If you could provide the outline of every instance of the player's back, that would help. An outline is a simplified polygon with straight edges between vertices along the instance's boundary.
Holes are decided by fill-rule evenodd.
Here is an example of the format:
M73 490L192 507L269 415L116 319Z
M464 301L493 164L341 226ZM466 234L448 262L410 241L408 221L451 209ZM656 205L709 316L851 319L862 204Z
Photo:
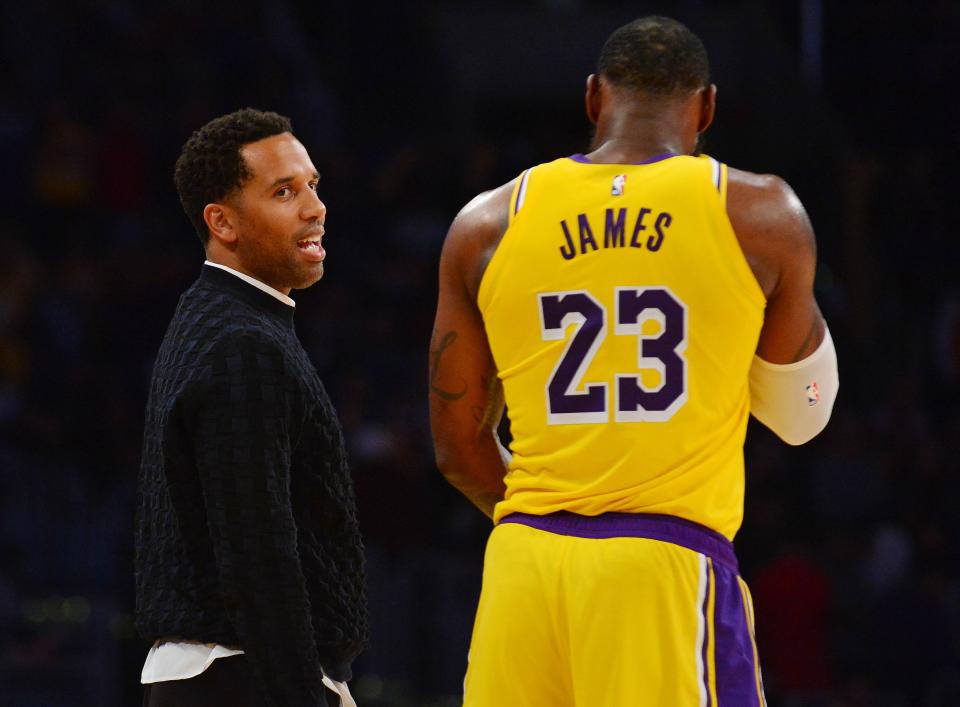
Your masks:
M642 164L594 164L579 156L539 165L520 175L510 203L510 224L484 274L477 299L504 391L513 438L505 499L496 506L495 520L515 511L537 514L566 510L588 516L610 511L669 514L695 521L732 538L741 522L743 501L743 443L749 411L748 373L763 320L765 300L736 239L725 210L726 168L709 157L669 156Z

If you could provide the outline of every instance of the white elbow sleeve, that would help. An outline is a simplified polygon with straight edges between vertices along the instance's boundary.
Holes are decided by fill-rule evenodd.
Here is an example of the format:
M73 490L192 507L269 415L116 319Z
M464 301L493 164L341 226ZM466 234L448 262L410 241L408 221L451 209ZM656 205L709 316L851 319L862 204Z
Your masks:
M825 427L830 417L839 386L838 370L836 352L829 329L825 329L824 338L817 350L805 359L791 364L773 364L755 356L750 370L749 379L752 414L788 444L799 445L809 441Z

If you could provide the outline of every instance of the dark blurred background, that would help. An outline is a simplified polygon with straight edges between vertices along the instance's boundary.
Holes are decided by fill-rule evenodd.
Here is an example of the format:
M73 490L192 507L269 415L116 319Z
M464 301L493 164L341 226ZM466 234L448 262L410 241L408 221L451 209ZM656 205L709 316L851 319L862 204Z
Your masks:
M960 71L960 5L956 2L697 1L633 3L578 1L376 3L241 0L216 8L189 0L137 4L95 0L37 2L0 4L0 704L20 707L137 705L139 672L148 647L132 630L132 515L147 384L152 361L177 299L198 273L203 254L174 194L171 166L189 133L216 115L247 105L286 113L322 173L321 194L328 207L328 274L315 288L297 294L297 328L343 416L368 551L373 646L356 664L354 691L363 707L457 705L489 522L442 481L433 464L426 407L426 364L440 244L451 218L471 196L509 180L526 166L586 149L589 131L581 106L584 81L607 34L630 18L655 12L673 15L702 35L721 93L707 151L739 168L780 174L792 184L810 212L820 243L817 295L837 343L843 384L832 422L819 439L790 449L757 425L748 433L746 519L737 542L745 577L753 588L768 702L789 707L931 706L960 704L960 534L955 507L960 496L960 239L954 214L959 150L954 82Z

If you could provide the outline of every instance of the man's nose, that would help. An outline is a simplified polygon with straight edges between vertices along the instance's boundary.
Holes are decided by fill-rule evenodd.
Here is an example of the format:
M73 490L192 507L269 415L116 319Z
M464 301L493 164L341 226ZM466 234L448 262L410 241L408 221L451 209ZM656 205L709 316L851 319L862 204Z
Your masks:
M307 199L301 213L302 218L309 220L317 219L323 222L326 212L326 206L320 198L318 194L312 190L308 190Z

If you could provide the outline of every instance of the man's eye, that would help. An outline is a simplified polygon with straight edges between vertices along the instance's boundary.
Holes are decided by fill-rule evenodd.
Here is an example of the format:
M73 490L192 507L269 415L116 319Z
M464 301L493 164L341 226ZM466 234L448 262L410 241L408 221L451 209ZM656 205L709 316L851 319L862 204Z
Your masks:
M309 187L314 191L316 192L318 188L318 182L309 182Z
M290 187L283 187L278 189L275 195L283 198L287 197L291 192L292 194Z

